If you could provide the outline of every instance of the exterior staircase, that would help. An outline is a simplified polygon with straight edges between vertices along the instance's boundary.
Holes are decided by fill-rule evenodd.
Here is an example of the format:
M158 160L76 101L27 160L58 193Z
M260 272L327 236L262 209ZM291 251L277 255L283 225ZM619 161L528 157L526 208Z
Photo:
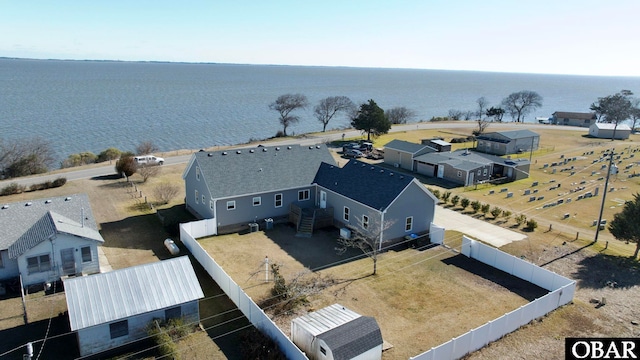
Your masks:
M314 221L313 214L307 214L303 211L301 215L301 217L296 236L301 237L311 237L313 233Z

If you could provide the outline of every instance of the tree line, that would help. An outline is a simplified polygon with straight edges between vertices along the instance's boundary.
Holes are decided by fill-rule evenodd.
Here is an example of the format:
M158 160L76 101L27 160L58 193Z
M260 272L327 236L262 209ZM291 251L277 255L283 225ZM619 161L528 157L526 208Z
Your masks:
M401 124L406 123L415 117L415 113L405 107L396 107L386 110L381 109L373 99L357 107L351 99L345 96L331 96L321 100L313 107L313 115L322 126L322 132L325 132L330 121L337 115L342 115L348 118L352 127L367 134L369 141L371 136L387 133L392 124ZM283 128L275 137L286 137L289 126L299 122L300 118L295 112L306 109L311 105L304 94L282 94L273 103L269 104L269 109L278 112L278 119Z

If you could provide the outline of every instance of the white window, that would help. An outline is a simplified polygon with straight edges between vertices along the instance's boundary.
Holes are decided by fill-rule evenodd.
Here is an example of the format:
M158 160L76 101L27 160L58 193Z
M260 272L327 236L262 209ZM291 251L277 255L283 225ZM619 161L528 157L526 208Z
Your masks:
M298 192L298 201L302 201L309 200L310 196L310 192L307 188L306 190L302 190Z
M29 274L49 271L51 268L50 257L48 253L44 255L36 256L27 258L27 269Z
M478 169L477 171L477 175L480 176L481 174L481 169Z
M405 231L407 232L412 231L412 229L413 217L408 217L406 218L405 227Z
M110 330L110 335L111 339L114 339L120 337L125 336L129 334L128 327L128 320L124 320L113 323L112 322L109 326Z
M483 170L483 175L486 176L488 172L488 170L489 169L485 168Z
M261 197L253 197L253 206L260 206L261 204Z
M83 263L90 262L92 261L91 246L81 247L81 253L82 261Z
M348 222L349 221L349 217L350 209L348 207L344 207L343 214L343 219Z
M198 190L195 190L195 200L196 204L198 203L199 199L199 195Z
M362 221L362 225L363 229L368 229L369 221L369 220L368 216L364 215L363 214Z
M236 202L234 201L227 201L227 210L235 210L236 208Z
M200 178L200 170L198 166L196 166L196 178L199 182Z
M274 205L276 208L284 206L283 205L283 195L280 193L276 194L275 193L274 204Z

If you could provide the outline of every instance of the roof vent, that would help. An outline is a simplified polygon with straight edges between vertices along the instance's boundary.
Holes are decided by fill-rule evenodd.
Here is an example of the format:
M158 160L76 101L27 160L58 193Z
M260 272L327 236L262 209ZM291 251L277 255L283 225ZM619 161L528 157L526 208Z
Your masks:
M384 170L382 169L381 168L380 173L384 173Z
M313 149L313 146L309 146L309 149Z
M32 202L28 202L24 205L27 206L31 206L32 204Z
M237 150L236 153L237 154L241 154L241 150Z
M3 204L2 209L8 209L9 207L9 205L4 205Z
M262 149L263 152L267 152L267 148L266 147Z
M278 151L280 150L280 147L276 147L275 150Z
M52 202L52 200L48 199L49 200L45 200L45 204L48 204Z
M254 153L254 149L250 149L249 151L250 153Z
M293 148L291 146L287 146L287 149L290 150Z
M73 199L71 197L67 197L66 196L65 201L70 201Z
M214 155L212 153L208 153L207 155L208 157L212 157Z
M390 176L393 176L394 174L395 173L390 173Z
M261 168L259 168L259 172L262 172L264 170Z
M362 164L361 166L364 167L367 165L363 163Z
M374 167L373 166L369 169L374 170Z
M227 155L227 152L225 151L221 153L223 154L221 155Z

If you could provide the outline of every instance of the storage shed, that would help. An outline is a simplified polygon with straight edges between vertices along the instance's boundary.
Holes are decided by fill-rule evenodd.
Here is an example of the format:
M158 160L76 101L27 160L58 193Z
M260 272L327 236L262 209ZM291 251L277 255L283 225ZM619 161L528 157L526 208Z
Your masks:
M621 140L628 139L630 135L631 129L628 125L624 124L618 124L618 125L611 123L595 123L589 127L589 135L598 138L611 139L613 138Z
M122 269L100 274L66 279L64 284L71 331L77 332L77 339L81 356L96 354L131 342L147 336L146 328L154 319L167 320L174 318L182 318L185 324L199 324L198 299L205 297L188 256L183 256L178 258Z
M362 316L338 304L335 304L292 320L291 327L291 339L311 360L320 359L332 359L336 360L349 359L381 359L383 342L380 328L374 318Z

